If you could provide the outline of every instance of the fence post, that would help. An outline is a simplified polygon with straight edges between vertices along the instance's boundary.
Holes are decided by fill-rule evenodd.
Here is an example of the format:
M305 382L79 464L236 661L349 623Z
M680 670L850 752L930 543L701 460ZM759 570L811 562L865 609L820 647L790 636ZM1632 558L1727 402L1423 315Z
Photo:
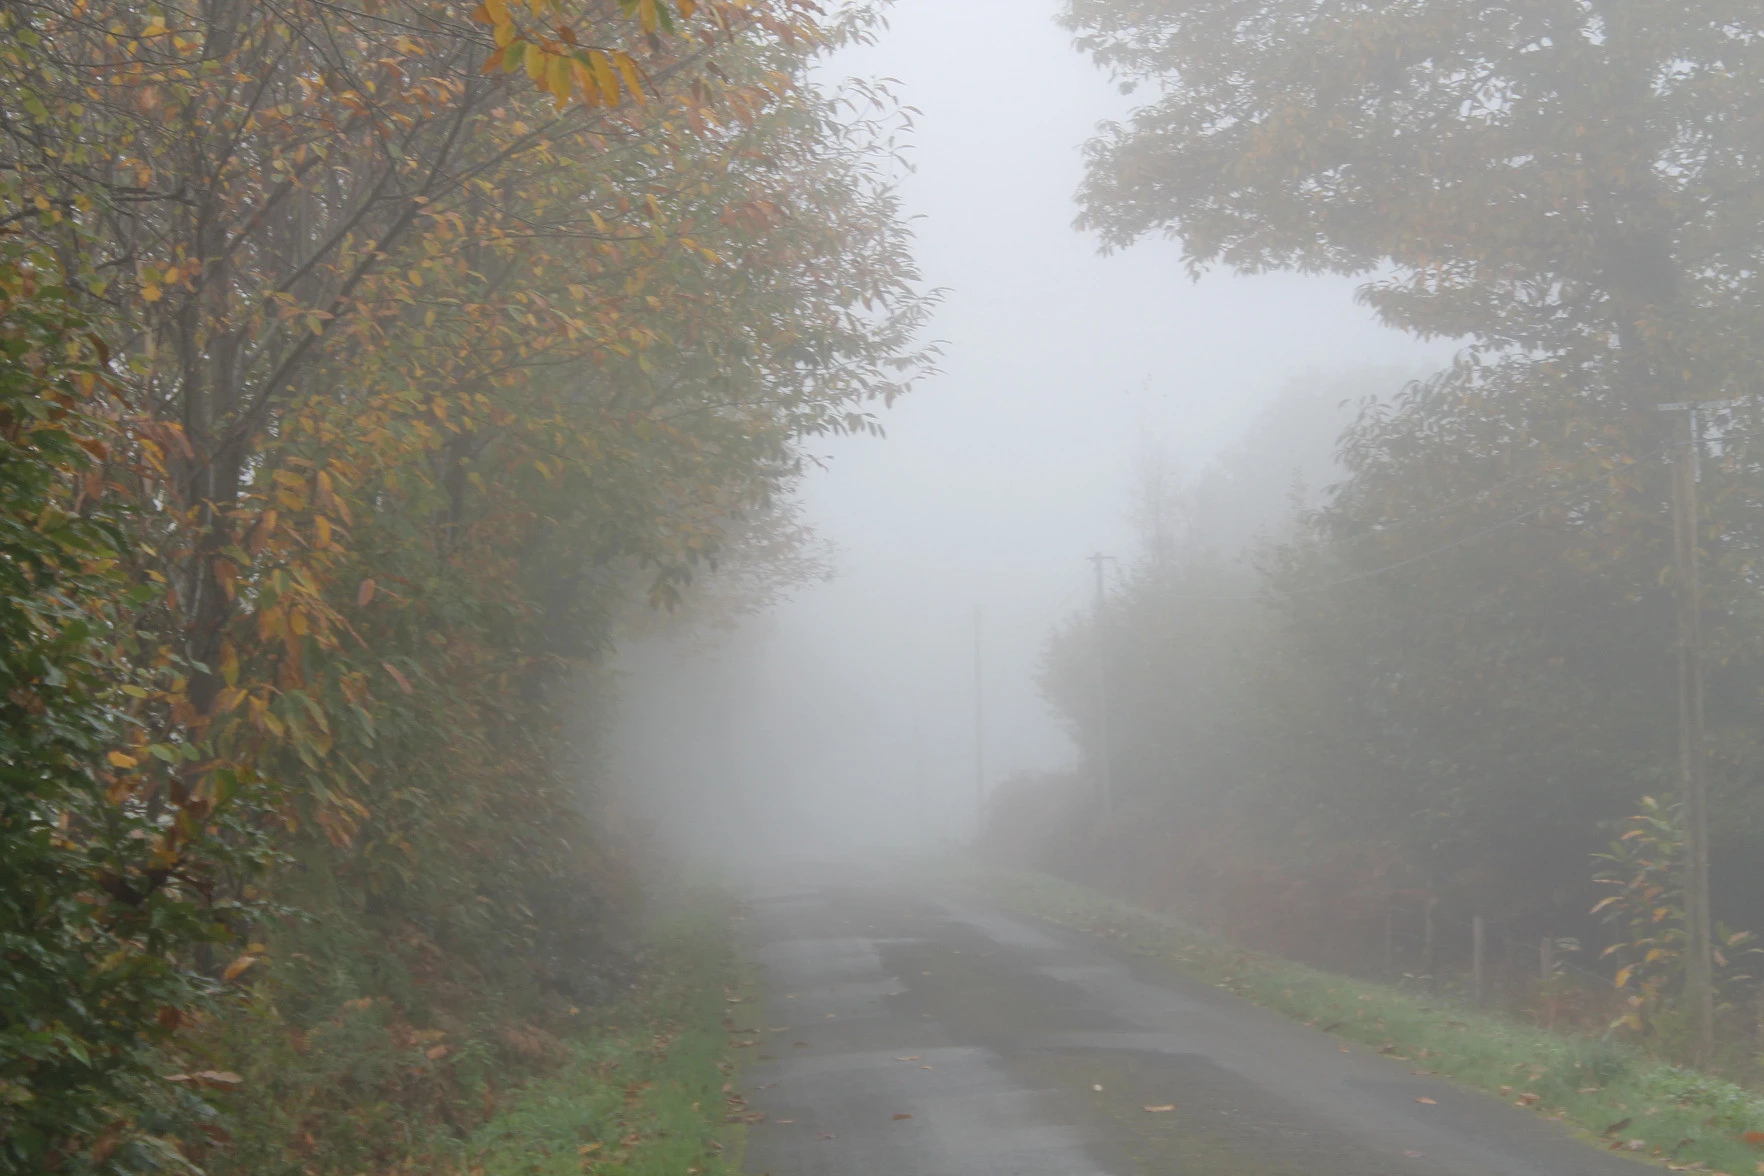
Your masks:
M1438 973L1435 932L1434 911L1438 901L1438 897L1429 895L1424 905L1424 965L1428 976L1436 985Z
M1554 945L1552 939L1546 937L1540 940L1540 980L1546 982L1550 979L1553 973L1554 959Z
M1482 915L1474 915L1472 920L1473 942L1472 962L1473 966L1474 1002L1479 1009L1484 1006L1486 993L1485 984L1485 923Z
M1387 906L1384 930L1384 969L1387 975L1391 974L1394 970L1394 949L1393 926L1394 911Z

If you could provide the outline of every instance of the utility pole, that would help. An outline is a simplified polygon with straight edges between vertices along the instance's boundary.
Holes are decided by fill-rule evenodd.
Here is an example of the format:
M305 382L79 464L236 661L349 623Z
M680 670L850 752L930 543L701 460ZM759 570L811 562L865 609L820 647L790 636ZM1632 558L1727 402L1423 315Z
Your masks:
M926 804L926 797L921 713L915 709L911 726L912 769L914 785L917 832L929 844L932 840Z
M1688 427L1673 447L1672 484L1677 611L1679 764L1681 781L1684 849L1684 894L1687 937L1685 1000L1693 1016L1697 1065L1707 1065L1713 1056L1712 959L1705 764L1706 759L1701 658L1701 605L1698 546L1700 523L1697 495L1700 430L1696 403L1659 405L1660 411L1684 411Z
M984 700L983 691L982 614L980 605L976 604L973 614L974 642L974 740L976 815L976 840L980 835L984 827L985 782Z
M1111 774L1107 668L1107 651L1105 637L1105 564L1111 557L1098 553L1088 557L1094 568L1095 584L1093 628L1093 656L1095 679L1095 700L1098 718L1098 735L1096 762L1104 818L1112 815L1114 803Z

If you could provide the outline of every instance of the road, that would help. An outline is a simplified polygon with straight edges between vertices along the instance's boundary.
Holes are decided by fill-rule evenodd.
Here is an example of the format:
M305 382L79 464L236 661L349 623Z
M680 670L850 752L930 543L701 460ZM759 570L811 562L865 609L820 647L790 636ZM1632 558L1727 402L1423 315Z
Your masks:
M1573 1140L1562 1125L1351 1045L1201 983L1174 980L1083 935L1002 911L970 895L884 881L878 873L808 867L754 888L742 936L761 972L763 1031L741 1084L756 1122L749 1134L748 1171L758 1176L1447 1176L1642 1176L1647 1166Z

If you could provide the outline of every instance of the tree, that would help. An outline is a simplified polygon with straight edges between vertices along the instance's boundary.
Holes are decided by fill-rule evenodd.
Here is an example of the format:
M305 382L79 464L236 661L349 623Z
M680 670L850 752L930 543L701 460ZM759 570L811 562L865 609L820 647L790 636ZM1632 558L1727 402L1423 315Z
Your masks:
M1160 0L1124 8L1115 0L1071 0L1064 16L1080 45L1128 85L1151 84L1159 97L1091 143L1082 222L1115 246L1157 230L1180 238L1191 268L1220 261L1243 270L1285 267L1375 276L1361 294L1393 326L1527 356L1530 370L1619 412L1694 395L1710 399L1741 382L1759 308L1755 261L1764 242L1757 111L1764 108L1764 23L1754 6L1734 0L1546 0L1499 6L1448 0L1393 6L1342 0L1262 0L1249 6L1216 0ZM1650 436L1657 424L1628 426Z
M86 1109L7 1136L14 1166L33 1171L50 1151L92 1167L144 1165L143 1148L175 1148L212 1170L298 1165L282 1108L318 1104L337 1163L368 1167L384 1134L322 1084L301 1086L277 1031L248 1051L229 1035L250 1018L220 996L248 988L298 1031L430 959L447 958L492 994L540 984L589 999L605 966L622 877L576 781L558 767L547 702L564 672L603 651L634 582L654 606L674 604L791 491L804 435L861 428L925 366L913 336L926 311L870 118L808 80L815 53L863 26L817 28L800 5L536 5L551 31L518 30L501 4L469 17L445 3L205 3L162 9L74 1L0 7L1 222L33 251L115 358L96 405L110 422L95 511L118 519L118 553L95 588L119 662L93 672L109 711L82 751L93 811L50 800L32 828L65 830L57 892L121 923L168 908L187 918L140 948L183 988L127 990L165 1029L167 1055L131 1054L131 1081L150 1091L196 1049L234 1057L245 1084L207 1097L261 1112L226 1151L184 1118L156 1119L72 1066L33 1061L33 1081L64 1080ZM191 1033L187 1013L202 1003L230 1011ZM118 828L126 854L92 857ZM2 929L35 943L43 929L26 921Z

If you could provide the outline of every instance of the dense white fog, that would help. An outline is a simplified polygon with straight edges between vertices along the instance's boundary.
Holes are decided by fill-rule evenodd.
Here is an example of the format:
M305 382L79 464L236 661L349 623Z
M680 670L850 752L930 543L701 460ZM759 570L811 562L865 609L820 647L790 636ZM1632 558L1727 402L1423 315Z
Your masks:
M1450 353L1377 325L1346 278L1186 276L1174 245L1144 244L1110 257L1072 227L1083 143L1099 121L1121 116L1131 105L1056 27L1051 0L987 0L961 5L902 0L875 45L841 55L835 73L889 80L919 115L904 139L916 170L902 182L927 282L948 291L931 333L945 343L942 374L878 417L888 436L811 442L822 464L802 486L808 521L838 548L836 580L798 596L710 651L639 646L623 654L628 700L615 758L637 801L696 842L818 850L856 841L894 842L966 835L975 811L972 612L981 608L987 778L1070 761L1072 748L1038 695L1033 675L1050 626L1091 599L1091 553L1126 553L1134 470L1155 457L1187 482L1233 445L1277 398L1325 400L1299 433L1269 444L1262 494L1282 501L1298 460L1329 448L1342 381L1371 368L1391 392Z

